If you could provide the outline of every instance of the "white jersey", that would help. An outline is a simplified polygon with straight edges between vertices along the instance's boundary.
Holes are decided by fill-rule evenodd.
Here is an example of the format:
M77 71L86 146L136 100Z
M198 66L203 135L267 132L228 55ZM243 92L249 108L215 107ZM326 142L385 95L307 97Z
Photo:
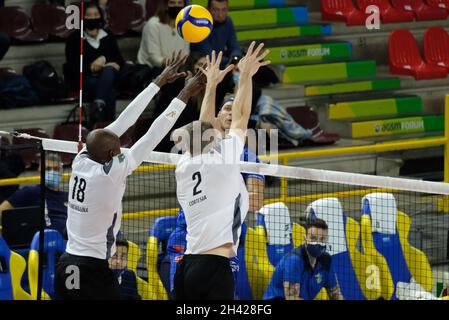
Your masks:
M68 241L66 250L69 254L92 257L100 259L107 259L115 254L115 239L121 225L122 207L122 200L126 185L126 177L131 174L136 165L130 151L122 148L122 154L115 157L108 163L103 165L90 159L85 149L75 157L72 166L72 173L69 184L69 200L67 225Z
M236 256L241 230L241 225L245 220L249 206L249 198L245 184L240 172L240 157L244 147L244 143L241 137L231 132L225 139L221 140L219 145L209 153L191 157L189 153L183 155L177 165L176 174L178 200L185 213L187 228L187 243L186 254L200 254L228 243L232 243L234 252Z

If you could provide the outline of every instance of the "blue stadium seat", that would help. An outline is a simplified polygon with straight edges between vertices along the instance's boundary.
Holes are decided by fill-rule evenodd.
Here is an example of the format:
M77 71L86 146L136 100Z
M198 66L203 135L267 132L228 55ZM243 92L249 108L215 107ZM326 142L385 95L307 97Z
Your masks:
M66 242L57 230L47 229L44 232L44 257L42 273L42 299L50 299L54 298L54 281L57 258L65 252L66 246ZM33 299L37 299L37 289L39 258L39 252L40 234L38 231L33 238L30 246L30 250L28 258L28 275L31 295Z
M31 300L31 296L21 287L21 279L26 267L25 259L16 253L12 252L2 237L0 235L0 300Z
M270 263L274 266L276 266L283 256L293 249L293 243L291 235L291 222L288 208L282 201L264 206L256 216L257 218L256 225L264 227L267 234L267 250Z
M345 216L340 201L336 198L324 198L315 201L308 206L306 210L307 218L312 220L318 218L324 220L328 225L328 232L329 238L327 251L332 257L332 263L335 270L342 295L347 300L355 300L376 299L380 297L380 288L366 288L367 271L366 267L372 264L370 257L362 253L356 248L359 240L360 232L360 227L358 223L351 218Z
M168 239L170 235L176 227L176 223L177 217L175 216L167 216L165 217L161 217L156 219L149 233L149 236L157 237L158 243L158 266L167 253L166 250L166 246Z
M409 283L413 277L425 290L430 291L433 285L433 277L430 266L426 257L423 252L411 246L408 242L408 234L410 227L410 218L403 213L397 210L396 201L393 195L388 193L372 193L365 196L362 200L362 215L369 215L371 219L373 240L376 250L385 257L391 274L395 289L398 282L404 282ZM392 297L393 301L397 299L395 290Z

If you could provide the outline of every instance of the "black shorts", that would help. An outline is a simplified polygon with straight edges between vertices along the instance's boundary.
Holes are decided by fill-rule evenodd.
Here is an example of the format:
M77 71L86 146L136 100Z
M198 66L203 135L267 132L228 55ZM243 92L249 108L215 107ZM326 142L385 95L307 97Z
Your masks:
M216 255L184 255L181 261L177 265L176 272L174 278L174 296L175 300L234 300L234 277L230 266L230 262L228 258Z
M103 260L90 257L83 257L64 253L59 260L56 267L55 282L55 300L120 300L120 293L119 284L117 278L109 267L107 260Z

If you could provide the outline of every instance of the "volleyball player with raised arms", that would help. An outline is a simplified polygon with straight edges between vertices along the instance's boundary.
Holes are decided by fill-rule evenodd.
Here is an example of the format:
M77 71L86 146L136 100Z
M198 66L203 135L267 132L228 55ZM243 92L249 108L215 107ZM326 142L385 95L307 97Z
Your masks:
M67 226L68 240L66 251L58 262L55 279L55 299L121 299L117 279L108 266L108 259L115 254L115 238L121 226L122 200L126 185L126 179L149 155L175 123L190 98L204 88L206 77L200 72L186 82L185 86L164 112L156 119L146 134L137 141L129 150L120 148L120 136L132 126L161 87L185 75L177 71L186 60L180 53L168 60L165 70L146 89L139 94L114 122L105 128L92 131L87 138L86 145L75 158L72 165L72 173L69 184L69 197Z
M234 300L234 279L230 265L229 258L236 256L242 223L245 219L249 207L248 194L245 184L240 172L240 159L245 143L246 131L251 110L252 92L252 78L261 66L268 65L269 61L263 61L269 50L262 53L263 43L256 48L254 41L249 47L246 56L241 59L238 66L240 73L238 88L232 111L232 124L228 135L217 143L217 139L212 143L203 140L203 134L213 136L210 131L213 127L218 128L214 104L203 104L200 115L200 121L196 121L184 127L184 136L181 142L186 151L177 164L176 175L178 201L185 214L187 226L187 246L185 255L178 265L174 280L174 298L178 300L202 300L206 299L221 300ZM216 90L216 85L209 82L213 78L209 73L205 96L209 95L211 90ZM208 67L215 62L215 55L208 63Z

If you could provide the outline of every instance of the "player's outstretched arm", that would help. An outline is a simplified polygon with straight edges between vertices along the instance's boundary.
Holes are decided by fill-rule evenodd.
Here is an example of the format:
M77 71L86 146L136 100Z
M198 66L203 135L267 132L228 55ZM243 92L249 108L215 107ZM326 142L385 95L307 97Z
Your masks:
M204 89L206 82L206 77L200 70L198 73L187 81L185 87L182 89L177 98L173 99L168 107L153 123L147 133L136 142L131 149L131 153L135 161L135 165L138 166L143 162L171 129L184 109L189 99L197 94Z
M234 65L228 65L225 70L220 70L220 64L222 60L223 54L221 50L217 56L215 51L212 51L211 58L208 54L207 59L206 68L200 66L200 70L203 72L207 79L205 94L202 104L200 114L199 120L210 122L215 128L217 120L215 116L215 111L216 91L218 84L222 82L227 73L233 70Z
M134 124L153 98L159 91L161 87L168 83L172 83L179 78L185 76L184 72L178 72L179 68L185 63L187 56L183 55L180 50L177 54L173 53L172 57L165 62L166 66L162 73L145 89L134 99L113 123L105 128L108 129L115 133L119 137L122 135Z
M262 61L268 54L270 50L266 50L261 54L264 44L262 43L255 48L255 44L254 40L249 47L246 55L239 62L238 66L240 73L238 87L232 111L232 119L231 130L241 135L243 139L246 134L247 126L251 111L252 95L252 78L257 72L261 66L265 66L271 63L270 61Z

